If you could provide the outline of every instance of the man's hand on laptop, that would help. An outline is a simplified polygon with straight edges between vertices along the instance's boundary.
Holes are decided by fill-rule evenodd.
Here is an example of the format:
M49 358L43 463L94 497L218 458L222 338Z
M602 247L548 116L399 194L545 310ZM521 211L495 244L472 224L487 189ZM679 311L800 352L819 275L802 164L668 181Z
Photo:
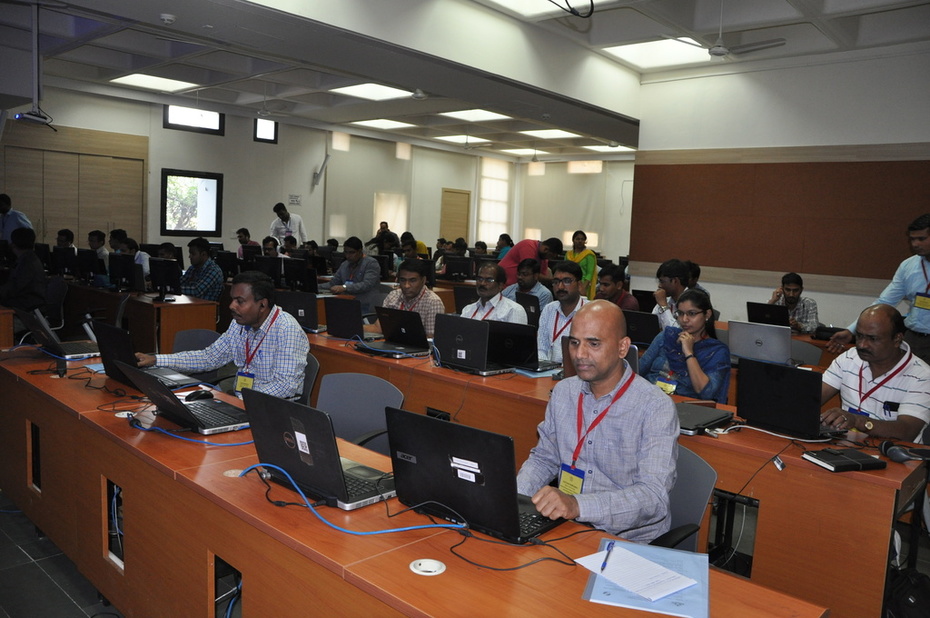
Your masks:
M569 520L577 518L580 514L578 504L573 496L566 494L551 486L544 486L532 497L532 501L540 514L551 519L556 519L561 518Z
M155 365L156 361L156 355L139 353L135 353L136 358L138 363L138 367L151 367Z
M854 339L854 334L850 331L846 329L834 333L827 346L828 351L835 354L839 354L843 352L847 344L851 343Z

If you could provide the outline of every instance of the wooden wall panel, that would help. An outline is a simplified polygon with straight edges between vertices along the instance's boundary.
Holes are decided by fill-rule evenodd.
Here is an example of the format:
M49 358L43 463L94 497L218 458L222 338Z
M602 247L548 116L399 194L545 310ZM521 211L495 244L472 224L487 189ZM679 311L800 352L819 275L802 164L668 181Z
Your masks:
M45 171L43 180L44 186L44 234L40 237L40 241L54 245L57 238L57 230L67 228L76 233L75 245L80 247L84 246L82 239L77 233L80 216L78 195L80 183L79 174L79 154L46 151L44 155Z
M124 228L141 243L145 238L145 232L143 211L140 205L145 203L145 170L144 161L133 159L123 159L117 158L111 160L111 189L110 200L112 207L108 220L113 222L113 227ZM93 218L86 218L85 224L93 224ZM88 228L84 233L85 235L94 228Z

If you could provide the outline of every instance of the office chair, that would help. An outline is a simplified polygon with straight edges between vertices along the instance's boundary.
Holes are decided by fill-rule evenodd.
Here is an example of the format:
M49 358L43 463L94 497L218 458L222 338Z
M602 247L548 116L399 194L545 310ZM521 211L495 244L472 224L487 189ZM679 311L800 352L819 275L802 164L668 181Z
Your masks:
M403 393L393 385L385 380L372 375L357 373L338 373L325 375L322 379L315 407L330 414L332 418L335 432L337 436L386 455L389 453L386 431L385 407L401 408L404 398Z
M717 478L717 472L699 456L687 448L678 445L677 480L669 495L671 523L670 530L653 540L650 544L662 547L680 549L697 552L697 536L704 513L713 491Z
M207 329L190 329L177 332L174 339L172 351L179 352L193 350L201 350L209 346L219 338L220 333ZM227 370L230 365L218 369L201 373L191 374L191 376L202 382L215 385L220 381L235 374L234 366L231 372Z
M46 288L46 302L42 307L37 309L44 317L52 331L58 331L62 329L65 322L63 304L68 291L68 285L64 278L58 276L49 278ZM32 335L27 329L18 342L20 346Z
M312 353L308 352L307 357L307 363L305 368L302 394L298 397L297 402L305 405L309 405L310 396L320 369L320 363Z
M822 350L817 346L807 342L796 340L792 338L790 351L791 357L794 361L804 365L808 365L819 366L822 354Z

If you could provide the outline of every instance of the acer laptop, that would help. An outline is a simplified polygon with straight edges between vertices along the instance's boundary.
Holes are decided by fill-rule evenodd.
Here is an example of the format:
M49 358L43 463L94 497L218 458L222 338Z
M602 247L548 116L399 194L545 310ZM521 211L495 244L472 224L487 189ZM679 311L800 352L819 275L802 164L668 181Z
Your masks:
M130 334L126 331L116 326L95 320L92 325L96 337L105 374L109 377L129 386L135 386L133 382L122 372L117 364L118 361L137 368L143 372L153 375L170 389L174 389L186 385L198 384L199 380L171 369L160 367L138 367Z
M69 342L61 342L49 325L44 315L37 309L30 312L15 308L15 313L30 332L38 344L50 354L69 360L78 360L101 355L97 344L89 341Z
M552 520L539 514L528 496L518 494L517 489L513 441L511 437L394 408L387 407L386 416L390 451L398 500L420 512L467 525L471 528L511 543L526 543L537 536L561 524L564 520Z
M422 322L422 317L418 312L381 307L375 308L384 340L356 344L356 349L363 352L399 358L414 356L418 357L429 356L432 351Z
M360 300L335 297L325 297L324 301L325 311L327 318L327 331L328 335L335 338L351 340L371 341L382 338L380 334L366 333L363 329L363 320Z
M748 322L767 324L779 326L790 326L788 306L748 301L746 302Z
M490 325L488 356L490 361L519 369L537 372L547 371L561 367L561 362L539 359L537 349L537 329L527 324L519 324L490 320L486 320Z
M749 359L785 365L791 364L791 332L789 326L779 326L748 322L730 321L728 331L728 344L731 356L740 359Z
M468 305L477 302L479 298L475 286L470 286L458 285L453 287L454 304L455 304L456 313L461 314L464 308Z
M322 499L329 505L345 510L354 510L395 496L394 482L390 474L369 467L340 456L331 418L326 412L250 389L244 389L242 393L256 450L261 463L274 465L286 471L305 494L313 500ZM268 467L271 479L293 490L290 481L278 471Z
M317 334L326 331L326 325L318 324L317 298L316 294L310 292L290 291L278 291L275 295L275 302L283 310L293 316L305 331Z
M822 439L844 435L846 431L838 431L829 426L822 426L820 421L822 377L821 373L784 365L764 362L741 358L739 362L739 388L737 394L737 414L745 420L747 424L781 434L807 439Z
M538 329L541 309L538 297L532 294L517 291L515 295L517 303L523 307L527 316L528 324Z
M488 376L514 372L515 368L488 361L488 343L490 335L490 325L488 321L473 320L456 315L444 314L437 314L434 335L434 344L438 352L440 365L451 369L484 376Z
M204 435L209 435L239 430L249 426L244 410L232 404L217 400L200 400L192 402L184 402L155 376L120 361L116 361L117 366L130 381L139 390L156 406L158 414L181 426Z
M695 435L703 433L707 430L716 428L729 422L733 416L732 412L719 410L714 407L688 402L680 402L675 404L679 419L680 435Z
M662 330L659 321L658 315L642 311L638 311L623 310L627 326L627 335L633 343L646 348L652 343L655 338Z

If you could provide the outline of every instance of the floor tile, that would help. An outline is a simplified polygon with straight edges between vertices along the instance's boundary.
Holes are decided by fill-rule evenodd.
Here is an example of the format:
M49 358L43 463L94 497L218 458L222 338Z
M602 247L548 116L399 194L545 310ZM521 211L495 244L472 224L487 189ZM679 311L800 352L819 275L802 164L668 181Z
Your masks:
M98 593L94 586L85 578L80 573L72 561L64 553L59 555L43 559L37 561L37 565L82 609L99 603Z
M6 611L10 618L34 618L38 616L46 616L58 618L87 618L84 613L34 562L24 565L5 569L0 577L0 606Z
M49 557L62 554L62 552L49 538L46 537L27 542L20 543L20 548L28 554L31 559L38 560Z
M15 544L0 546L0 575L6 569L32 562L31 558Z

